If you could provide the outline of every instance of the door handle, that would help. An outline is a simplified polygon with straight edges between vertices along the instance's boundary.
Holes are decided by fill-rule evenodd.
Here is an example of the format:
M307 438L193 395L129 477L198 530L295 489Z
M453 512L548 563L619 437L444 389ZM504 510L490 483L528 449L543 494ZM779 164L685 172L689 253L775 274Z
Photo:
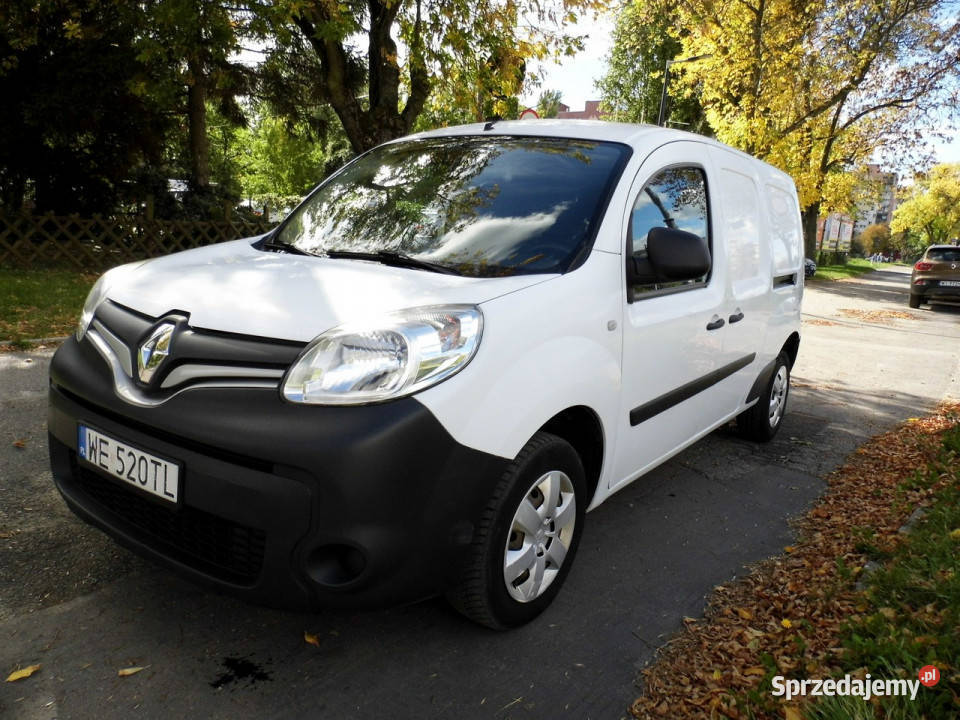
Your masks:
M744 313L739 308L735 314L729 316L728 321L732 324L738 322L744 318Z
M706 329L709 331L715 330L724 327L725 321L717 315L714 315L711 319L711 321L706 325Z

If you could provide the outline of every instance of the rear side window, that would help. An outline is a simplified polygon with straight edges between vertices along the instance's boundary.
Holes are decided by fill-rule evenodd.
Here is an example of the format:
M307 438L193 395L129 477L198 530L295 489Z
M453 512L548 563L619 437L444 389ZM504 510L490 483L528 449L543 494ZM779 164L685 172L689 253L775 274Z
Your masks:
M711 249L709 213L705 172L700 167L672 167L660 171L641 190L634 203L629 223L628 252L640 258L647 258L647 236L652 228L663 227L691 232L706 240ZM706 282L708 275L695 280L655 284L633 285L632 290L635 299L668 290L673 291L702 286Z
M791 193L771 184L766 184L766 194L771 221L770 238L773 256L774 276L788 275L796 272L801 264L803 242L799 211L795 194Z
M735 298L740 299L761 295L769 290L771 279L769 240L762 233L759 195L757 186L753 178L744 172L750 172L749 168L733 159L724 159L740 169L725 167L719 171L718 191L723 210L723 228L731 287Z
M926 259L931 261L950 262L960 262L960 247L955 248L930 248L927 252Z

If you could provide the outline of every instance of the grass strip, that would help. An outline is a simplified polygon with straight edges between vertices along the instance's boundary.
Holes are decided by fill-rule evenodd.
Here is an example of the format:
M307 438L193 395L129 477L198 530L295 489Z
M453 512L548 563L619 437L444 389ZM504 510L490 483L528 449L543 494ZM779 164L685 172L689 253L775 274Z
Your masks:
M828 477L829 487L815 507L796 523L799 540L782 555L762 562L746 577L715 589L703 619L686 619L685 628L661 650L655 663L643 671L643 694L630 708L636 718L702 718L706 717L870 720L889 717L942 719L960 716L960 685L958 648L957 542L952 534L959 524L957 496L960 491L960 405L950 405L928 418L911 420L892 431L871 439ZM914 679L923 664L936 664L944 677L935 689L921 688L916 702L881 699L840 698L820 703L785 702L771 694L773 677L820 679L850 675ZM928 513L912 535L898 532L917 507Z
M903 697L882 697L868 704L856 698L822 698L805 714L812 720L873 720L878 717L911 719L960 717L960 567L958 560L960 544L960 426L944 432L939 457L900 485L904 496L915 489L937 488L931 505L889 554L865 537L861 547L866 554L887 561L867 578L862 602L855 607L858 615L843 628L842 645L845 650L837 664L844 673L881 672L887 677L916 679L918 669L932 664L942 675L934 690L921 690L914 701Z
M15 348L30 345L26 341L38 338L66 336L74 329L87 293L96 279L97 275L67 270L17 270L0 268L0 341L7 341Z
M874 265L869 260L861 258L853 258L844 264L818 266L816 273L812 278L808 278L806 282L831 281L853 278L878 269L882 267L881 265Z

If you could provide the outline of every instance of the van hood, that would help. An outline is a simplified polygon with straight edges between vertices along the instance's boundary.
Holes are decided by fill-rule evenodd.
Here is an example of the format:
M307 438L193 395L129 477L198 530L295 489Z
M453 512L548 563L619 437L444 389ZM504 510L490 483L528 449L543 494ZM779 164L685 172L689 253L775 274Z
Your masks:
M316 257L261 251L251 246L259 237L204 247L117 268L106 275L106 298L151 317L161 317L174 311L189 314L189 324L195 328L305 342L334 326L405 308L452 303L478 304L547 280L556 275L525 275L497 278L472 278L383 265L376 262Z

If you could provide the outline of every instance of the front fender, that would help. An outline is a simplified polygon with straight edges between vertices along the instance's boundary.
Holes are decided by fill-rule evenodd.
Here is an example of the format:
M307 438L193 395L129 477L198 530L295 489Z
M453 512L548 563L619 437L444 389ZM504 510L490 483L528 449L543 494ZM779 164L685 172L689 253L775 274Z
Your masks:
M593 409L601 421L605 443L605 455L609 457L616 434L614 425L620 402L622 336L620 326L622 314L621 256L595 251L582 267L571 273L484 303L484 334L478 353L469 366L453 378L418 395L417 399L429 408L458 442L481 451L512 459L540 427L561 410L580 405Z

